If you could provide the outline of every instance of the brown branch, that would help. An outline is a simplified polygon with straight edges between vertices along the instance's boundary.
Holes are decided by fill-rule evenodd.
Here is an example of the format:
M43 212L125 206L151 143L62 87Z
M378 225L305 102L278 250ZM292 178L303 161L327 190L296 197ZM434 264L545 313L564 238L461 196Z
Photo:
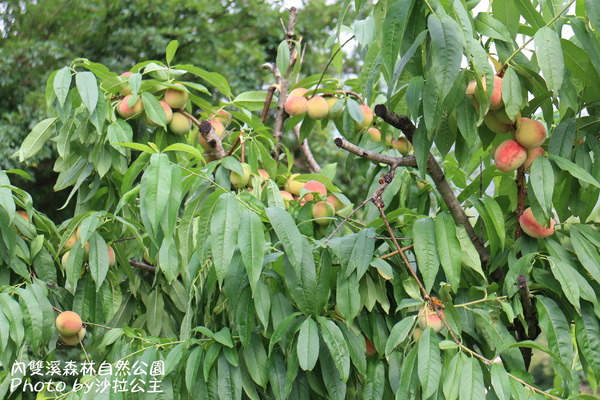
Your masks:
M299 148L308 165L309 169L311 173L318 173L321 169L320 165L317 162L311 150L307 139L305 139L300 143ZM294 133L299 142L300 140L300 129L299 124L293 127Z
M285 30L286 37L290 50L290 57L287 71L279 71L275 65L271 66L271 69L276 79L276 84L279 90L279 96L277 105L277 109L274 126L273 136L278 143L281 142L283 134L284 123L288 116L284 108L285 103L288 93L288 84L289 72L295 63L297 58L297 49L294 41L295 37L295 26L297 23L297 10L294 6L289 9L289 16L287 28Z
M334 142L338 147L363 158L365 158L377 163L381 163L389 165L393 167L400 166L410 166L415 167L417 164L414 156L402 157L393 157L370 151L353 144L344 138L342 137L335 137Z
M517 276L517 285L519 290L520 300L523 306L523 313L527 327L527 332L525 332L525 328L521 322L517 320L516 327L519 341L526 340L534 340L539 335L540 331L536 310L532 302L532 297L527 283L527 279L525 275L521 274ZM525 369L528 370L531 362L532 352L532 348L520 348L525 364Z
M209 155L216 159L220 159L225 158L226 154L223 148L221 139L216 133L214 129L210 123L206 121L201 122L188 112L181 110L180 112L189 118L195 125L199 127L200 133L206 141L210 149Z
M139 261L132 259L128 259L129 263L134 267L145 270L153 272L155 272L156 268L144 262Z
M272 102L272 100L274 96L275 91L278 87L276 85L272 85L268 88L267 93L267 97L266 97L264 106L260 118L264 124L266 120L268 115L268 111Z
M475 231L449 183L443 171L431 153L429 153L427 164L427 169L435 184L437 189L448 208L456 223L461 225L465 228L470 239L474 245L478 253L483 266L487 269L489 260L489 254L481 237ZM410 142L412 142L416 128L412 121L406 116L399 115L390 110L384 105L380 104L375 106L375 113L387 123L401 130ZM498 275L494 279L502 279Z
M518 192L517 203L516 215L515 234L515 240L523 236L523 232L520 225L519 220L520 216L523 214L525 201L527 194L527 189L525 181L525 176L524 167L522 166L517 169L517 188Z

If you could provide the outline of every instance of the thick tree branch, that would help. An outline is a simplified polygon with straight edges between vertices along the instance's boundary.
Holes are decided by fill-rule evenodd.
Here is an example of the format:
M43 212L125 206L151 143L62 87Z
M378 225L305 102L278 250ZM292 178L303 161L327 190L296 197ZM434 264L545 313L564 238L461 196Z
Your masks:
M223 148L221 139L216 133L212 125L207 121L203 121L200 125L200 134L203 136L211 150L210 153L215 159L221 159L225 157L226 153Z
M517 285L519 290L520 300L523 307L523 313L527 327L527 332L521 322L517 321L516 325L519 341L526 340L535 340L541 331L540 330L536 310L532 302L532 297L527 283L527 279L525 275L521 274L517 276ZM532 349L528 348L520 348L522 354L524 359L526 370L528 369L531 362L532 353Z
M448 208L456 223L461 225L465 228L470 239L477 251L484 268L488 267L489 254L481 237L475 231L445 176L443 170L430 152L427 163L427 170L435 184L437 189ZM399 115L388 109L385 105L380 104L375 106L375 113L387 123L402 131L409 141L412 141L416 128L412 121L408 117Z
M208 154L216 159L220 159L225 158L226 154L223 148L221 139L216 133L214 129L210 123L206 121L201 122L192 115L185 111L180 111L185 115L199 128L200 133L207 143L210 149Z

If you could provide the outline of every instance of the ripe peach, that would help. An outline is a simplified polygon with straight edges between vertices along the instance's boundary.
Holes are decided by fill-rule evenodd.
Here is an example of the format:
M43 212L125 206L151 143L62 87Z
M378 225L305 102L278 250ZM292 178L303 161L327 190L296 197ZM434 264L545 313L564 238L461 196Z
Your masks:
M357 130L361 130L365 129L369 127L373 121L373 116L374 116L373 112L367 105L363 104L359 106L361 110L363 113L363 120L361 124L356 124L356 126Z
M308 100L307 107L307 113L310 118L315 120L319 120L324 119L328 116L329 110L329 106L326 100L321 96L315 96Z
M291 175L290 175L286 182L284 186L285 191L289 192L290 193L295 196L299 196L300 192L300 191L304 185L304 182L297 181L294 179L300 175L301 174L293 174Z
M525 161L527 157L527 151L517 141L510 139L501 143L496 150L494 157L496 167L501 171L506 172L510 172L515 170L521 166Z
M313 217L315 221L318 225L325 226L331 222L331 218L335 216L335 211L333 207L329 202L325 201L319 201L321 202L314 203L311 209Z
M64 245L65 248L67 249L71 249L78 239L77 237L77 233L76 232L72 234L71 235L67 240Z
M129 95L133 94L132 93L131 89L128 84L126 87L120 90L120 94L124 96ZM125 72L120 75L122 77L128 78L134 74L131 72Z
M183 89L169 88L165 91L164 100L172 109L181 109L185 108L185 106L189 98L189 92L185 88L183 84L178 83L174 85L182 88Z
M512 124L502 123L493 113L493 111L489 111L485 116L483 120L485 124L489 129L495 133L502 134L512 132L513 128Z
M307 202L315 200L312 192L320 193L321 195L326 196L327 192L326 186L316 180L312 180L307 182L303 185L302 189L306 191L311 192L304 195L301 200L301 204L305 204Z
M171 120L168 126L169 130L173 133L177 135L184 135L188 133L191 129L192 125L191 126L191 121L188 117L183 114L179 112L174 112Z
M517 124L517 129L515 133L515 140L524 147L528 149L532 149L541 146L544 142L546 138L546 128L541 122L522 117Z
M289 97L300 97L305 96L308 91L308 89L304 88L295 88L289 93Z
M30 221L29 217L27 213L28 212L22 211L18 211L16 213L18 214L22 217L27 221Z
M413 148L412 144L408 141L406 137L401 137L397 139L391 141L392 148L393 148L397 150L404 156L408 156L413 150Z
M420 310L418 316L418 324L420 328L424 330L428 327L431 327L436 333L441 331L444 326L440 316L443 316L444 314L443 310L439 310L437 311L428 305L424 305Z
M336 212L343 208L345 206L339 198L332 194L332 195L327 196L326 201L328 201L334 208L334 209Z
M292 116L303 116L307 112L308 106L308 101L305 97L297 96L290 96L285 100L284 108L287 113Z
M293 200L294 200L292 194L287 191L283 190L280 190L280 193L283 199L285 204L285 208L288 209L289 207L289 202Z
M523 231L528 235L534 238L540 239L550 236L554 233L554 227L555 223L553 219L550 219L550 227L548 228L543 227L535 218L532 211L530 207L528 207L519 218L519 223Z
M502 79L497 76L494 76L494 90L492 95L490 99L490 110L497 110L501 108L504 104L502 98ZM474 95L477 89L477 81L473 80L469 82L465 92L469 96L474 99ZM484 92L487 93L486 80L483 76L482 83Z
M381 142L381 135L382 135L380 130L374 127L372 127L368 129L367 132L369 135L370 140L374 142Z
M114 266L116 261L116 255L114 249L110 246L108 246L108 254L109 266Z
M527 149L527 157L523 165L525 170L525 172L529 172L531 166L535 159L539 156L544 154L544 149L541 147L537 147L532 149Z
M339 101L339 98L335 97L328 97L326 99L329 109L328 118L332 119L336 119L340 117L342 115L343 111L343 107L339 107L339 109L334 112L333 108L334 108L335 104Z
M220 110L215 114L213 114L209 117L219 122L224 126L228 125L232 118L232 114L225 110Z
M86 332L86 328L82 327L77 334L73 335L69 335L59 334L60 339L67 345L71 346L75 346L82 342L84 337L85 337Z
M225 128L223 124L220 121L216 120L207 120L212 126L215 131L215 132L219 138L223 138L223 137L225 133Z
M363 334L365 342L366 348L366 350L365 354L367 357L371 357L377 354L377 351L375 347L373 342L365 335Z
M67 336L71 336L76 335L80 331L83 326L83 323L80 316L76 313L72 311L64 311L57 316L55 323L57 330L62 334Z
M68 251L64 253L61 259L61 263L64 271L65 270L66 272L67 262L68 258L70 254L70 251Z
M143 110L143 104L141 98L131 107L129 105L129 101L132 97L132 95L127 95L118 103L117 108L117 112L122 118L126 119L133 118L141 114Z
M245 163L241 164L243 172L243 176L234 171L231 171L230 176L230 181L235 188L239 189L247 186L249 182L251 174L251 170L250 165Z

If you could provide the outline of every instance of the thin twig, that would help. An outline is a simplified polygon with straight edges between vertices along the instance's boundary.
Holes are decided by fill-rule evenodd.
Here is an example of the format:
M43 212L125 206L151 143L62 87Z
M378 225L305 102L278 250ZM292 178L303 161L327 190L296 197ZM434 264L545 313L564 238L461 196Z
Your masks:
M300 143L299 148L309 167L310 173L318 173L321 169L320 165L317 162L311 150L307 139L306 138ZM300 129L299 125L293 126L293 131L298 141L300 142Z

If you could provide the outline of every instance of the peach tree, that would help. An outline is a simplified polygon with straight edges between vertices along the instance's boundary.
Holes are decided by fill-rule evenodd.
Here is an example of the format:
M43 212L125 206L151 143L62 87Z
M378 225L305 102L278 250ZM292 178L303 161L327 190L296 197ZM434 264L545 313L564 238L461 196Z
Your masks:
M598 105L600 85L600 10L594 1L495 0L488 11L475 10L476 1L380 1L369 11L362 2L353 3L360 18L349 20L351 1L345 1L338 27L329 40L332 56L322 75L302 76L302 40L294 32L300 13L291 8L284 38L272 63L273 85L248 92L233 94L225 76L182 62L176 64L177 40L168 44L165 60L144 60L127 71L115 71L82 57L49 75L45 93L49 117L37 123L17 154L24 163L51 140L60 154L53 167L59 174L55 190L69 190L68 202L76 204L73 218L57 223L38 211L30 195L11 184L10 174L25 174L20 170L0 171L0 344L0 392L3 398L169 398L250 399L273 398L464 399L591 398L600 378L600 234L599 230L600 152ZM532 354L550 358L554 376L552 387L541 387L531 373ZM364 63L355 78L343 70L342 49L351 42ZM84 372L39 374L43 367L72 362L88 365ZM343 157L343 166L318 157L326 152L313 145L322 138ZM352 178L348 183L337 179L341 172Z

